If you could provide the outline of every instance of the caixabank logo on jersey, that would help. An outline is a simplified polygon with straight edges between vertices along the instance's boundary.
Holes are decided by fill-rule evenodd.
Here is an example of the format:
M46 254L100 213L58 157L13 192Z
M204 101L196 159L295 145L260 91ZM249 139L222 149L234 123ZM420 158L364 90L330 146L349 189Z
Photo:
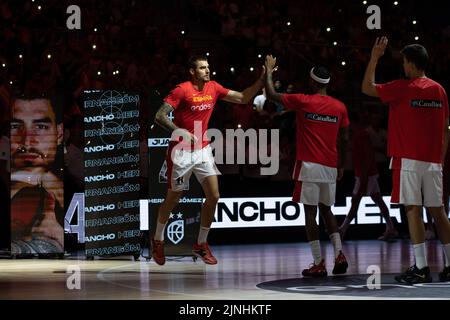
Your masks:
M331 276L324 278L301 278L287 279L265 282L258 284L257 288L268 290L296 294L336 296L343 296L369 298L371 297L386 298L450 298L450 282L436 282L410 285L406 284L397 283L394 279L395 274L382 274L380 278L380 282L376 289L368 281L370 275L366 274L354 275L350 274L342 276ZM433 279L437 281L438 275L433 273Z
M442 108L443 106L443 101L439 100L411 100L411 107L416 108Z
M305 113L305 118L309 120L319 121L324 122L337 123L338 121L338 117L336 116L330 115L326 115L311 113Z

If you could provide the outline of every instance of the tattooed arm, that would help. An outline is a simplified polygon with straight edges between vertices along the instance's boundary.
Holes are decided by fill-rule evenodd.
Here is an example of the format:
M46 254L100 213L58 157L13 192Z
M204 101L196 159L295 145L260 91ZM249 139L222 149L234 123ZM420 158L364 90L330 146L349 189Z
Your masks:
M168 116L174 109L171 105L165 102L161 105L155 116L155 123L156 123L164 129L170 132L172 132L178 128L169 118Z
M155 121L159 126L175 135L175 137L180 136L184 139L190 140L194 144L197 140L195 136L186 130L178 127L170 120L168 116L175 109L169 104L165 102L161 105L155 116Z

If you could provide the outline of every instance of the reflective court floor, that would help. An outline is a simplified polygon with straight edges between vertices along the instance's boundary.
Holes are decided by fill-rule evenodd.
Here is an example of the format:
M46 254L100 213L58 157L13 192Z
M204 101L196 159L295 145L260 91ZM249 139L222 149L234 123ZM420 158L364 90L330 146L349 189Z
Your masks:
M212 250L219 261L218 265L209 266L198 260L194 262L191 257L170 257L164 266L159 266L152 260L148 261L141 257L139 262L127 257L89 261L80 256L69 256L62 260L42 259L0 259L0 299L78 299L189 300L254 300L351 299L450 299L450 282L438 282L438 273L443 269L443 255L440 243L435 240L427 243L429 264L433 277L433 283L413 286L395 283L394 275L406 269L414 261L409 240L398 240L391 243L374 240L372 241L344 241L344 252L349 263L347 275L332 276L331 271L334 264L333 250L329 242L322 242L322 249L326 258L326 263L329 276L324 279L306 279L301 276L302 269L308 267L312 260L308 243L268 244L221 246L213 246Z

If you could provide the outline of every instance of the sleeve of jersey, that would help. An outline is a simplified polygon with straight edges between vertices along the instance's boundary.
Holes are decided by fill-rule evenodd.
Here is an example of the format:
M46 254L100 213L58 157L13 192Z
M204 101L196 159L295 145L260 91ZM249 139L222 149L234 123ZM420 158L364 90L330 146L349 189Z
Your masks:
M215 87L217 94L218 99L222 99L226 97L228 94L230 90L225 88L216 82L215 83Z
M169 94L164 100L164 102L168 103L170 105L175 109L177 109L180 103L184 96L184 91L180 86L176 86Z
M377 84L376 87L377 92L382 102L387 103L391 102L397 99L398 99L399 94L401 89L400 88L399 83L397 80L384 84Z
M305 103L306 97L306 95L302 94L282 94L281 97L282 103L286 109L293 110L301 109L300 108L303 103Z

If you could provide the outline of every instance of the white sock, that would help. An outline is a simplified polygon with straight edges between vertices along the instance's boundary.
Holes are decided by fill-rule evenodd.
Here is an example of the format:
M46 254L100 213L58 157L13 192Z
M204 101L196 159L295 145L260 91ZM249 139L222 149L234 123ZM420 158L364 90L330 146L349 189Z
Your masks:
M416 265L418 269L421 269L428 266L426 256L426 248L425 243L419 243L421 244L417 244L413 245L415 258Z
M342 244L341 240L340 235L337 231L336 233L333 233L329 236L334 248L335 257L336 259L339 254L341 250L342 252Z
M309 242L314 261L314 264L317 265L322 261L321 249L319 240L317 240Z
M162 241L164 240L164 233L165 227L167 223L167 222L163 224L159 222L157 222L157 225L154 237L155 240Z
M201 226L200 227L197 243L200 244L207 242L207 237L210 230L210 228L205 227Z
M450 243L443 245L443 249L445 254L445 267L449 267L450 265Z

